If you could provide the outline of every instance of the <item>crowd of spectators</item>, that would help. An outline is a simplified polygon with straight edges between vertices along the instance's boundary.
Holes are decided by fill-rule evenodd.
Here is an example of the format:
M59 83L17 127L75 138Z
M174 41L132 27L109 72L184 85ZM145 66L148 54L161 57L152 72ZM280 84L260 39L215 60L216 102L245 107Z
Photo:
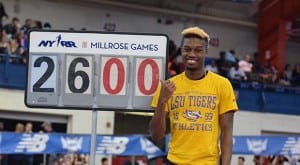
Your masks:
M298 156L294 156L290 157L281 155L271 156L264 156L254 155L253 158L254 159L250 161L252 161L254 165L299 165L300 163L300 157ZM237 162L238 165L242 165L249 164L248 161L246 164L246 160L245 157L241 156L239 156Z
M285 69L283 73L279 73L274 65L273 66L270 60L263 65L259 65L256 54L246 54L238 57L233 49L228 51L221 51L219 54L219 58L210 58L209 63L206 63L206 70L210 70L232 80L255 82L273 85L279 85L296 87L300 87L300 62L293 66L290 64L286 64ZM23 25L17 17L13 17L10 23L5 24L1 27L2 31L0 34L0 55L9 54L9 63L19 63L23 64L26 63L26 57L28 54L28 41L27 34L30 29L50 29L52 28L50 23L46 22L44 24L40 21L29 19L31 18L26 19ZM184 68L180 54L181 50L175 44L171 39L169 46L168 76L173 76L182 72ZM0 62L4 60L4 56L0 56ZM237 58L239 57L244 57L241 59Z
M33 155L15 154L4 155L0 155L0 164L3 165L41 165L45 161L47 165L87 165L88 163L88 159L87 155L72 153L68 154L49 154L43 155L37 154ZM17 122L19 123L16 123L14 132L17 133L24 133L28 134L33 133L33 129L34 125L30 122L26 122L25 124L21 122ZM50 122L45 122L41 125L37 127L40 127L39 131L34 133L56 133L55 132L55 131L52 127L52 123ZM4 123L0 121L0 132L10 132L12 131L6 131Z
M47 29L51 28L51 24L46 22L43 25L42 22L37 20L33 20L29 18L25 20L24 25L20 22L19 18L15 17L11 18L11 22L6 24L1 27L2 30L0 34L0 54L9 54L9 62L12 63L18 63L22 64L26 63L26 57L28 54L28 39L27 34L30 29ZM1 56L0 61L4 61L4 56Z
M228 51L221 51L219 54L219 58L211 58L207 57L207 61L205 65L206 70L209 70L229 79L233 81L244 81L253 82L271 85L279 85L293 87L300 87L300 62L296 63L294 67L290 64L286 64L285 69L283 73L279 73L275 66L271 62L270 60L263 65L258 64L257 54L245 54L243 58L239 59L234 50L230 50ZM180 73L183 72L184 68L180 54L180 48L177 48L173 41L170 41L169 53L168 70L168 76L171 77Z

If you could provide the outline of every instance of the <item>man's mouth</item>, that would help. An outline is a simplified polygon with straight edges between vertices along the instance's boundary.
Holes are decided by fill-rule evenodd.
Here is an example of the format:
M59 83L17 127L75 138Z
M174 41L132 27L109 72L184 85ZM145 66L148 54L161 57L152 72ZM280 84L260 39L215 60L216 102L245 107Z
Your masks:
M196 62L196 60L188 59L187 62L189 64L195 64Z

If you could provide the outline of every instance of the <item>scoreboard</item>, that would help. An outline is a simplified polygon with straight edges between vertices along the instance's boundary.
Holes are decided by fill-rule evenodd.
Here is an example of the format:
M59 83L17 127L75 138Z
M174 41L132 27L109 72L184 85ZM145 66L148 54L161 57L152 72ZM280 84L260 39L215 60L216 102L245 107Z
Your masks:
M166 79L168 36L161 34L116 33L86 32L52 31L31 31L29 34L29 53L27 67L27 81L25 93L25 103L28 107L37 108L63 108L99 110L112 110L119 109L131 111L147 110L151 109L150 104L154 93L159 85L160 79Z

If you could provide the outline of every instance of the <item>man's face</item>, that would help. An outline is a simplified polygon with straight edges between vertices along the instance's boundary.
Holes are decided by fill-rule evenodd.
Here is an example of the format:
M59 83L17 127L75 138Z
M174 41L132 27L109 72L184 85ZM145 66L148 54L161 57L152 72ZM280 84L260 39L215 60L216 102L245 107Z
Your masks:
M27 123L25 127L25 131L32 131L32 124L31 123Z
M188 70L199 70L203 68L204 66L204 60L206 53L206 45L205 40L204 40L197 38L185 38L183 41L183 45L181 51L183 63L185 64L185 68Z
M47 124L44 126L44 130L47 132L50 132L52 128L51 129L51 125Z

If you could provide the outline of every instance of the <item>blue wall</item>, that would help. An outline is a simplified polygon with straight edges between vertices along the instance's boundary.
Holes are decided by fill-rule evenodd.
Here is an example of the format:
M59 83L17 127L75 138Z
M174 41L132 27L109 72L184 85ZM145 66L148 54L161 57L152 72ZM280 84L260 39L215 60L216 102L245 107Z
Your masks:
M9 61L9 57L10 56L1 54L0 57L0 59L3 59L0 62L0 87L10 88L19 89L25 89L26 75L26 65L19 63L10 63Z

